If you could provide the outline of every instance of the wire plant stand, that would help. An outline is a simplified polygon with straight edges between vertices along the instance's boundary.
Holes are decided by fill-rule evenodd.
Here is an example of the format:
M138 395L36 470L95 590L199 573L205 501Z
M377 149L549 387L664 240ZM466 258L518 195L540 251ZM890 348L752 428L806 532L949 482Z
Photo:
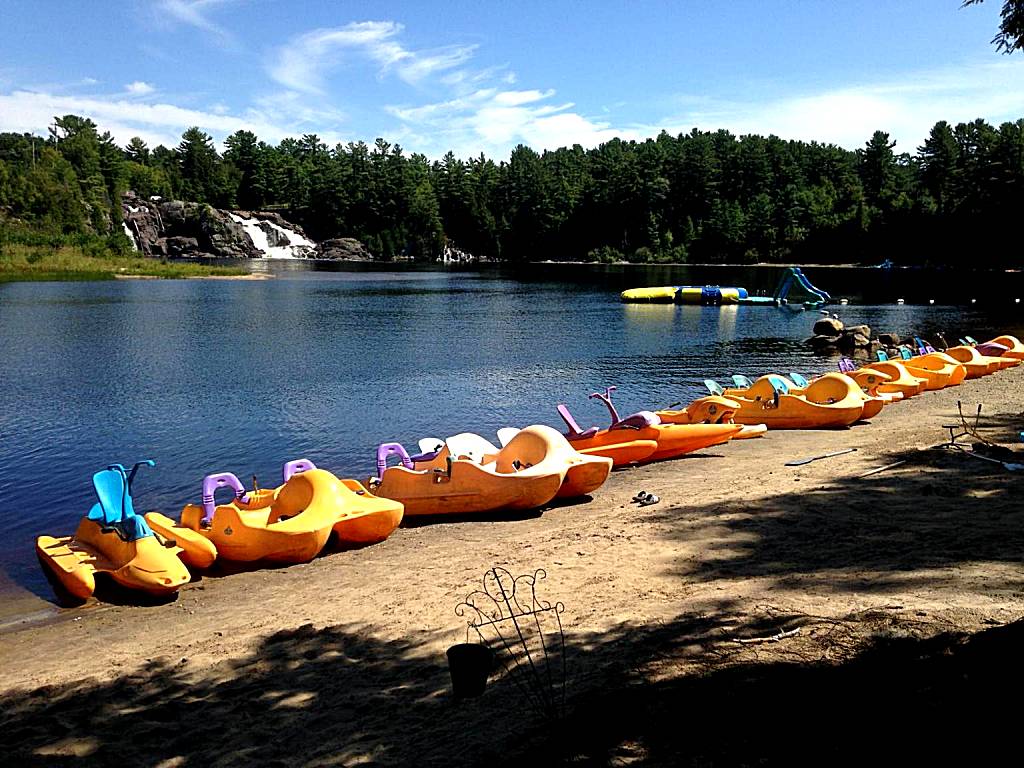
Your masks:
M471 592L455 608L456 615L467 618L467 641L472 630L480 642L491 648L499 665L525 697L531 709L547 719L560 719L564 713L566 682L565 642L561 614L566 610L562 602L551 603L537 597L537 584L548 576L543 569L517 576L502 567L492 567L483 575L482 588Z

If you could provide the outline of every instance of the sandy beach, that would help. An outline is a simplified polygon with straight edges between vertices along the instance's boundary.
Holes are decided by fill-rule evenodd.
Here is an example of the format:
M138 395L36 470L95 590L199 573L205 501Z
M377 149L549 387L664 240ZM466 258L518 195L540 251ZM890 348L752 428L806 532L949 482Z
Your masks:
M874 764L951 760L953 746L977 743L972 761L986 763L1012 749L1016 731L1002 731L1016 706L998 707L1001 692L1016 699L1024 606L1024 515L1019 498L1023 474L952 451L930 448L949 438L942 425L957 423L957 400L971 415L982 402L981 430L989 439L1019 447L1024 373L1019 367L886 408L875 420L845 430L776 432L655 465L617 471L592 500L532 514L403 527L380 546L326 554L305 565L206 576L188 585L169 603L134 606L115 593L42 623L11 624L0 636L0 751L6 765L455 765L593 765ZM444 649L465 638L465 623L453 609L493 564L517 574L545 568L541 597L564 602L569 690L564 720L538 718L509 681L494 677L482 698L456 702L451 695ZM784 462L845 448L857 451L793 467ZM630 500L640 490L656 493L662 501L640 508ZM897 462L901 465L862 479L859 474Z

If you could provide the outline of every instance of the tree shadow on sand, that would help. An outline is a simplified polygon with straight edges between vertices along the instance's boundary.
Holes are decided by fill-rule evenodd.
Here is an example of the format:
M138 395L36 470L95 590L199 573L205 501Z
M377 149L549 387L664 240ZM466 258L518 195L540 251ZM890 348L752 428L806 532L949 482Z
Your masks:
M1018 500L1024 485L1024 471L1015 472L951 449L894 451L878 461L879 466L902 462L900 466L863 478L854 475L827 481L800 468L784 468L792 477L794 491L755 500L738 497L702 506L676 503L669 499L649 515L658 535L668 540L707 542L699 558L681 563L674 570L689 580L764 577L832 590L883 591L950 577L949 567L978 562L1001 563L1016 566L1024 562L1024 510ZM1014 578L990 585L990 589L1024 589L1024 578Z
M568 623L569 714L558 722L537 717L509 680L494 680L481 699L453 701L439 634L425 632L399 640L382 639L366 627L341 625L319 629L310 625L264 637L249 654L198 671L179 658L140 659L141 669L109 681L88 681L0 695L0 751L5 765L318 766L362 763L412 765L787 765L990 764L1017 757L1015 697L1024 679L1024 620L979 632L937 634L936 624L894 604L844 616L812 616L771 609L752 618L739 601L692 602L687 613L658 624L623 624L595 634ZM971 589L1020 592L1024 549L1024 513L1018 499L1024 476L947 450L893 452L878 463L905 462L921 471L890 470L865 478L827 478L825 467L789 468L795 490L752 502L739 498L697 506L668 499L642 512L652 538L707 542L698 558L669 565L683 583L757 577L822 591L883 593L957 579L958 570L980 562L998 569Z
M955 634L927 637L910 622L877 612L852 618L868 630L852 634L844 621L779 615L751 623L723 619L732 609L727 603L656 626L621 625L603 633L571 635L569 715L557 722L536 717L507 680L494 681L481 699L453 701L443 658L423 653L416 641L382 641L355 627L301 628L268 636L251 654L195 673L177 659L153 659L135 673L107 682L91 681L6 694L0 700L0 746L6 765L58 765L267 766L381 764L420 765L597 765L894 764L905 760L947 762L952 741L975 739L976 755L987 760L1015 747L1003 729L1016 709L1000 702L1022 682L1019 649L1024 638L1024 623L994 628L971 637ZM757 641L782 630L791 633L774 645L741 644L737 638ZM836 653L851 660L836 664Z
M970 635L955 633L920 637L913 623L879 613L846 618L859 624L859 633L850 632L848 622L804 617L776 617L780 623L764 633L770 637L784 627L803 630L771 645L741 645L734 638L748 636L753 627L729 626L728 635L701 618L683 619L655 628L599 635L589 641L594 651L576 660L576 666L594 671L616 651L619 663L600 676L557 728L548 729L500 765L654 765L658 766L813 765L943 765L958 761L992 764L1019 757L1017 745L1005 735L1017 732L1016 709L1005 696L1024 682L1019 650L1024 637L1024 621ZM839 665L829 659L835 652L852 657Z

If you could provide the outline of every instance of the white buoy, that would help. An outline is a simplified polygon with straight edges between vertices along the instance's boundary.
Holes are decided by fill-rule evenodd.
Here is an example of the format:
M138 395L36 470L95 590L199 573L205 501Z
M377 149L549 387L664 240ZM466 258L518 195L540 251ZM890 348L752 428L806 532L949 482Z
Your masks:
M898 305L904 305L904 299L900 298L896 301L897 306Z
M934 305L935 302L934 299L930 299L929 301L929 305Z
M1020 298L1016 298L1015 301L1015 303L1019 304L1020 302Z
M976 299L972 298L970 303L973 304L977 303L976 302Z

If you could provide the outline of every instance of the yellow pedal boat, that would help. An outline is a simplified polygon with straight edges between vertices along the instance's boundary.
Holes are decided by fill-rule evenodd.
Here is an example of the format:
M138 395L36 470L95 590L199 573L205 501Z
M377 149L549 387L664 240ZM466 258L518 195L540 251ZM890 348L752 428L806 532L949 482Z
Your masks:
M968 345L948 347L942 353L958 362L966 368L966 378L971 379L994 373L1002 368L1002 360L1009 361L1013 358L997 358L984 355L974 348Z
M758 377L749 388L724 390L713 380L704 381L711 392L741 403L734 420L741 424L766 424L769 429L804 429L845 427L861 419L864 409L864 399L858 386L849 378L840 374L827 374L809 385L804 395L789 395L787 384L779 377L770 375Z
M909 377L901 382L900 374L895 371L888 372L868 367L857 367L853 360L849 358L842 358L839 364L839 370L855 381L863 393L871 397L884 399L889 404L901 401L920 392L925 387L925 382L915 377Z
M879 391L901 392L904 397L911 397L924 391L939 389L949 385L955 373L954 367L939 365L934 369L910 367L906 362L887 359L865 365L861 370L872 371L888 376L889 380L879 386Z
M400 443L384 443L377 450L378 479L371 481L371 488L379 496L404 503L406 516L483 513L501 510L522 510L540 507L550 502L559 494L567 472L575 458L564 450L565 439L554 430L541 424L523 428L494 454L479 457L457 447L454 452L447 444L434 453L412 457ZM595 468L607 478L608 462L598 465L587 463L588 472ZM396 466L386 466L391 456L399 457L401 463Z
M967 377L967 368L949 355L939 352L932 352L921 355L914 355L909 347L900 347L901 359L893 362L897 362L905 367L909 373L913 376L925 379L927 390L935 390L957 385Z
M955 350L962 349L972 349L988 362L991 373L1020 365L1021 360L1005 354L1009 350L1006 345L992 343L976 344L950 348ZM954 358L958 358L958 354L951 354Z
M160 540L142 517L135 513L131 493L131 484L140 466L154 466L149 460L135 464L130 472L117 463L93 475L93 484L99 501L81 520L74 535L69 537L40 536L35 544L41 561L72 596L84 600L93 594L96 586L95 577L97 573L105 573L125 587L157 595L172 593L190 580L189 573L179 556L182 550L172 542Z
M843 372L827 373L810 381L800 374L792 373L788 377L780 374L767 374L781 381L790 395L806 396L807 390L815 383L822 382L815 390L815 397L821 400L839 400L847 393L855 392L862 402L861 420L868 420L879 414L884 406L893 402L893 396L873 394L866 391L854 378ZM740 391L753 385L745 376L733 376L734 381ZM734 390L726 390L727 394Z
M282 485L275 489L255 489L248 492L234 474L222 473L207 476L203 483L203 504L186 504L178 523L159 513L148 513L146 519L154 529L177 540L195 567L204 568L212 564L215 557L238 562L264 561L286 563L305 562L317 556L333 531L343 544L371 544L385 539L401 522L403 511L401 505L389 500L377 498L357 481L340 479L328 471L316 468L309 460L298 460L284 464ZM214 494L221 487L234 491L234 498L227 504L216 504Z
M735 416L741 404L724 396L711 395L696 400L680 410L666 409L654 411L663 424L735 424ZM761 437L767 430L766 424L741 425L741 430L729 438L733 440Z

